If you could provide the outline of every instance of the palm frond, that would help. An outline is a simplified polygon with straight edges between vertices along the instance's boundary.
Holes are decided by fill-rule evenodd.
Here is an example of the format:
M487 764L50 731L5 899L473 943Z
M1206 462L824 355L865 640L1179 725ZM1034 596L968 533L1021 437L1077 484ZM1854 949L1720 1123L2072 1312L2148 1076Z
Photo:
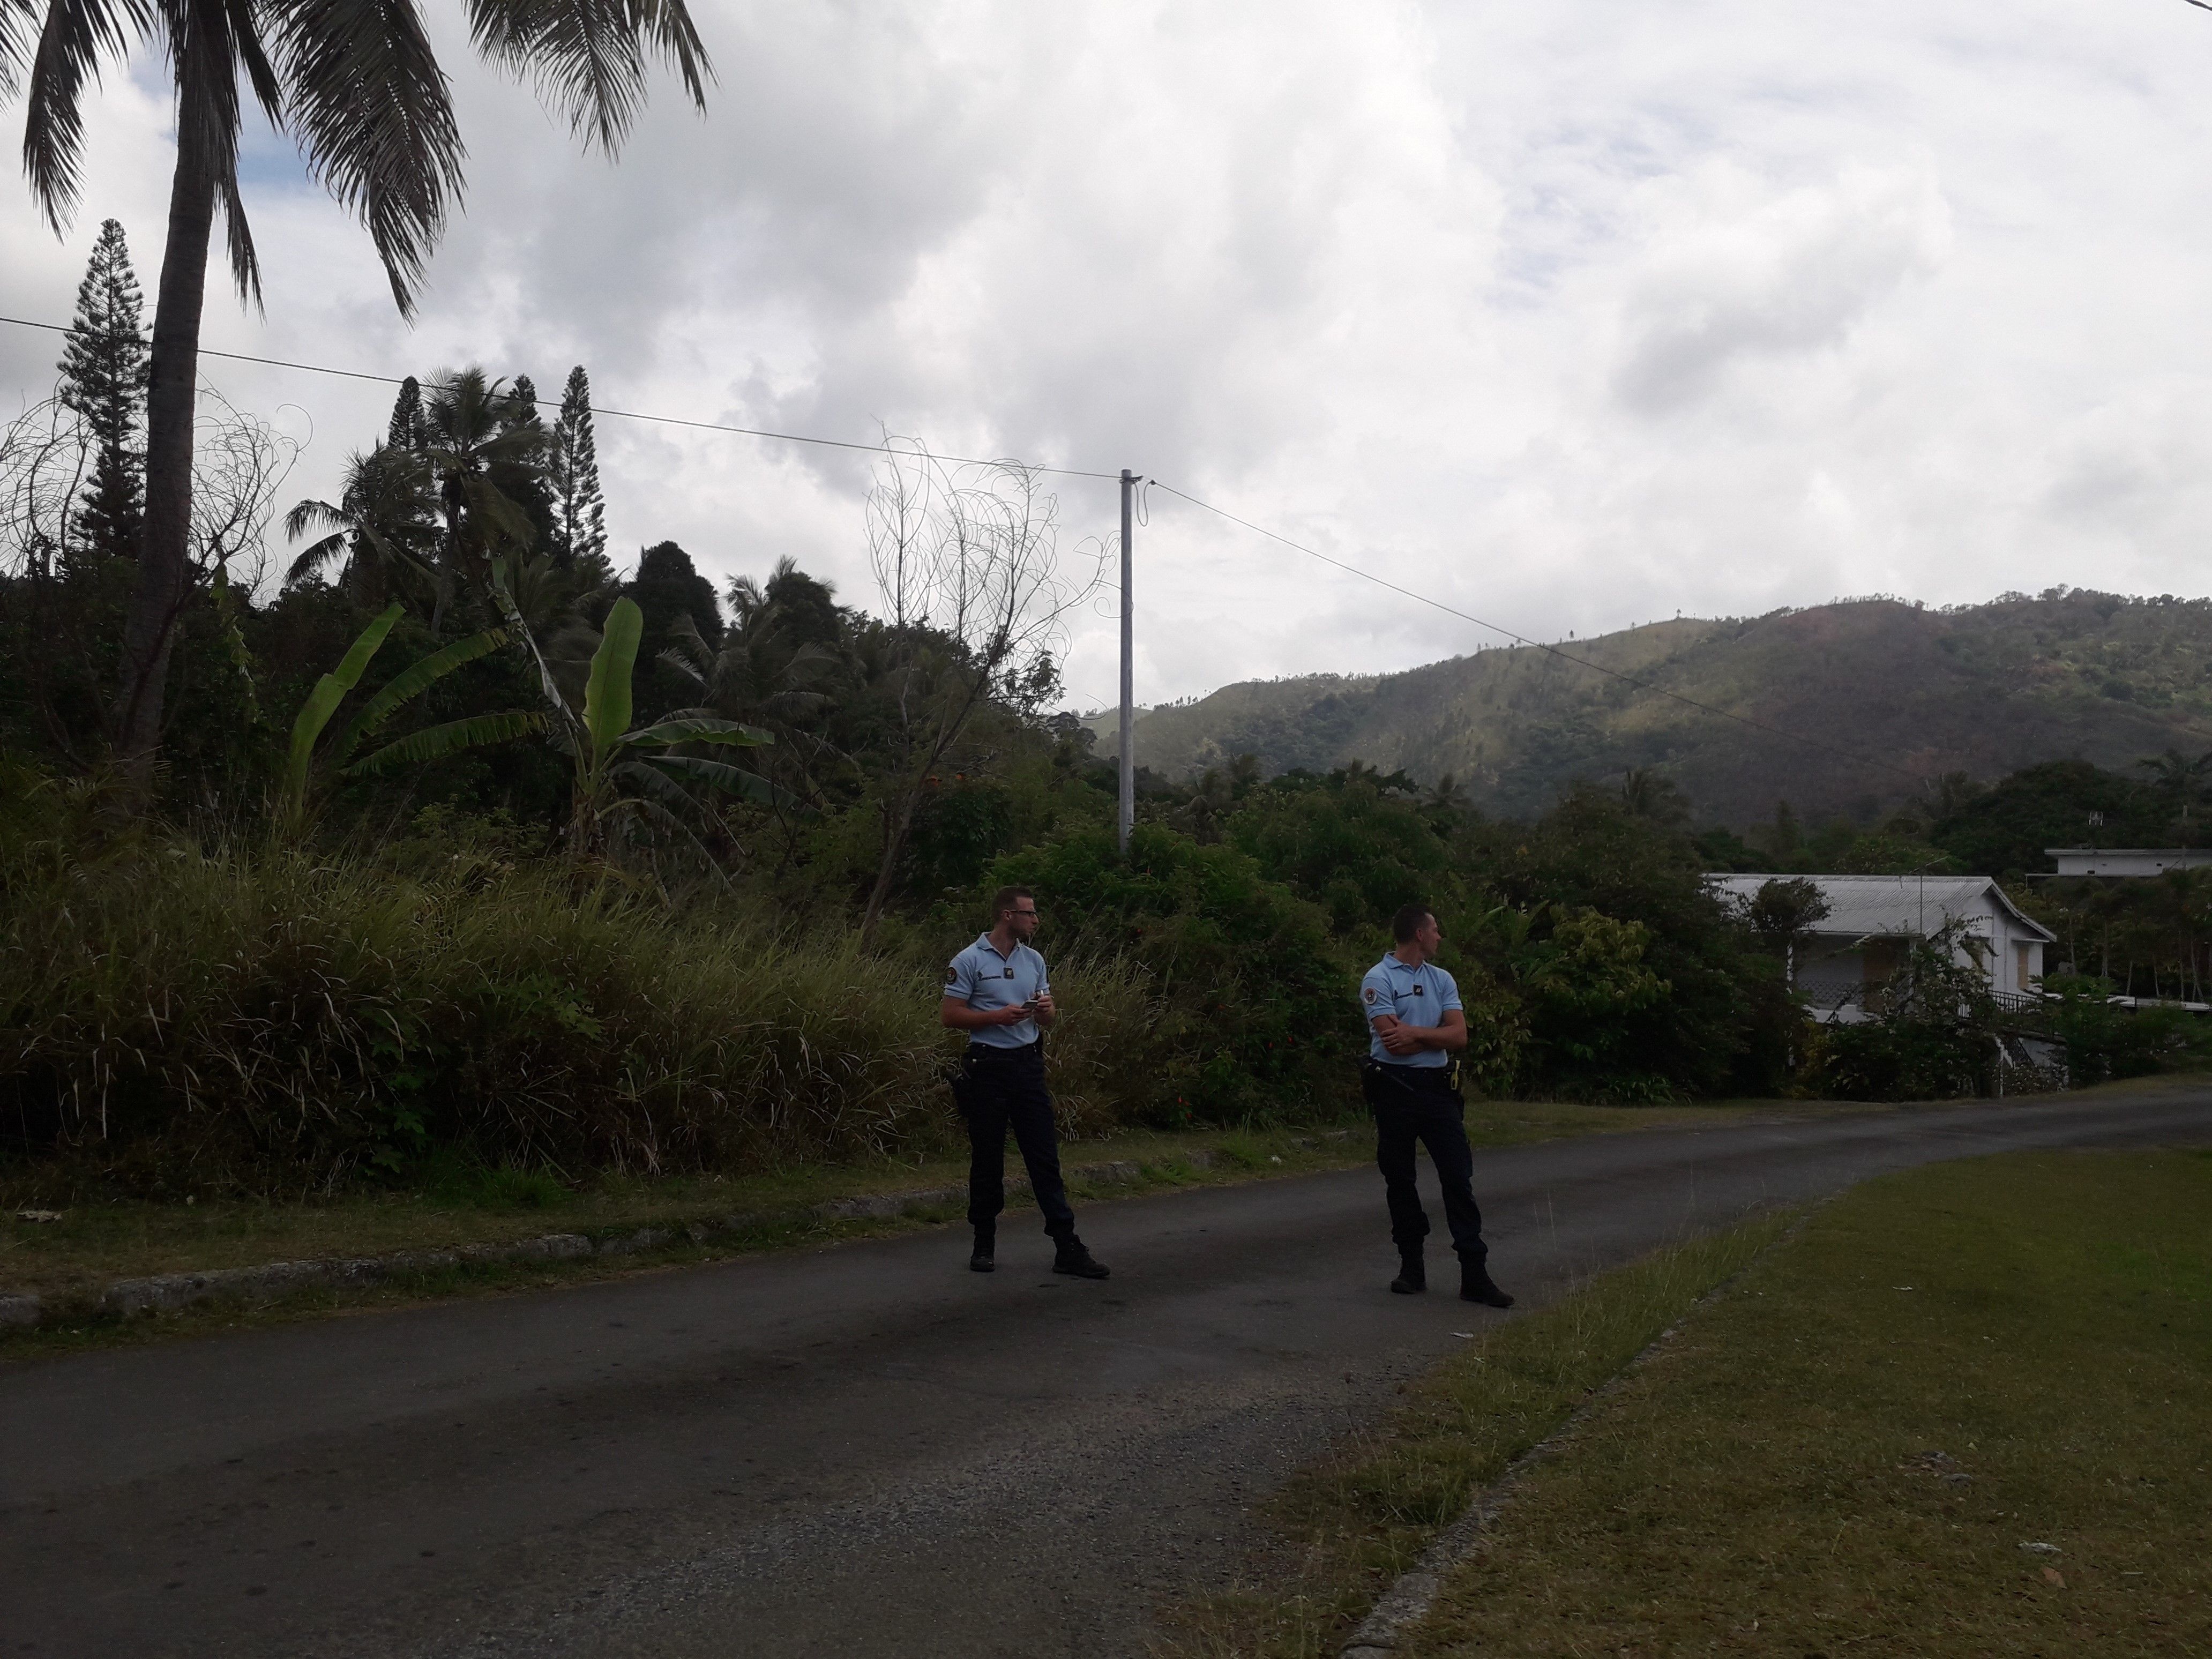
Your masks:
M328 536L313 544L301 552L288 568L283 581L286 587L305 580L346 550L346 536L341 532Z
M365 704L337 738L334 752L341 761L363 739L375 731L400 704L422 693L438 679L507 644L508 636L504 629L493 629L460 641L415 662L381 688Z
M354 528L360 541L385 562L432 584L435 583L436 573L429 563L404 546L389 538L373 523L363 521Z
M527 549L535 539L535 528L524 509L489 478L471 476L460 481L468 512L482 543L488 550L496 540L505 540Z
M204 169L225 216L231 270L242 299L259 303L258 264L236 181L240 113L239 83L242 72L273 122L281 122L282 95L258 40L259 19L250 0L155 0L175 76L177 142L179 169Z
M288 513L283 522L283 533L289 539L296 539L313 527L325 526L343 528L350 522L352 514L320 499L302 499Z
M394 766L429 763L477 747L508 741L544 730L547 716L539 711L508 711L469 717L430 727L398 739L343 769L344 776L374 775Z
M40 28L28 0L7 0L0 5L0 105L9 104L22 88L24 78L35 55Z
M410 318L423 269L463 189L463 148L447 83L416 7L407 0L279 0L271 43L289 94L285 123L301 143L309 171L367 229L384 265L398 310Z
M250 304L258 311L264 307L258 257L235 173L234 168L218 183L218 193L223 207L227 252L234 283L242 304Z
M704 109L706 82L713 77L712 65L682 0L469 0L471 35L481 53L509 73L532 77L540 97L568 121L573 131L611 154L617 148L645 101L647 52L675 67L696 106Z
M667 629L673 643L658 654L659 660L675 669L704 688L713 663L714 652L698 631L696 623L689 612L679 611Z
M28 105L23 145L24 164L33 198L50 226L59 234L72 216L80 199L85 82L98 79L100 57L125 53L133 34L143 34L153 20L148 0L49 0L34 51L28 54ZM21 81L24 44L30 35L29 6L15 0L0 45L0 94L11 98Z

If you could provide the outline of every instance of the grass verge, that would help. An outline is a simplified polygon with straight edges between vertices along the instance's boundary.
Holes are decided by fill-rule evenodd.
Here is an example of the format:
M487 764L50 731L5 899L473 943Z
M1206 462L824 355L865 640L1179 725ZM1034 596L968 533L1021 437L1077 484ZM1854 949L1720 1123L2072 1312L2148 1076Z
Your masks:
M1382 1591L1517 1457L1551 1435L1581 1405L1705 1294L1744 1268L1789 1225L1787 1214L1762 1216L1723 1235L1686 1243L1590 1281L1553 1309L1497 1324L1420 1382L1402 1386L1403 1401L1377 1426L1354 1435L1330 1460L1297 1476L1271 1504L1274 1544L1253 1563L1246 1583L1164 1610L1155 1646L1164 1659L1312 1659L1334 1655Z
M1826 1210L1604 1403L1562 1456L1534 1477L1448 1587L1411 1651L1425 1654L2203 1654L2212 1640L2212 1152L2020 1154L1920 1170L1874 1182Z

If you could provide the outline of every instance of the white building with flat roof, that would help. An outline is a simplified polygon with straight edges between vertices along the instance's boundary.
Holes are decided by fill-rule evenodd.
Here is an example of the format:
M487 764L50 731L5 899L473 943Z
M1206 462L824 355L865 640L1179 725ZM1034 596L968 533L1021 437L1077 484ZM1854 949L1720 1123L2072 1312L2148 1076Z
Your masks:
M1830 907L1830 914L1814 926L1796 961L1796 982L1823 1018L1850 1023L1868 1018L1865 1001L1897 971L1909 940L1929 936L1954 919L1966 923L1960 959L1980 969L2000 994L2030 994L2045 970L2045 948L2056 943L2055 935L2020 911L1990 877L1712 874L1706 880L1718 892L1746 906L1768 882L1802 880L1814 884Z
M2045 848L2045 853L2057 862L2056 876L2138 878L2156 877L2168 870L2212 866L2212 848L2124 848L2120 849Z

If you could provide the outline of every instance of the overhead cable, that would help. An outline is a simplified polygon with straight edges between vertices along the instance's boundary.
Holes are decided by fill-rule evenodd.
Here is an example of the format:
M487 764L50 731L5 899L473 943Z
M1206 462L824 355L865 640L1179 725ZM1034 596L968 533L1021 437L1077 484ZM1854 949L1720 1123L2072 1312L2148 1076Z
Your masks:
M594 416L879 454L886 445L788 433L593 405L590 409ZM215 349L203 346L197 350L198 356L393 386L404 385L404 378L334 367ZM933 456L936 459L962 465L1019 467L1028 472L1118 481L1119 473L1030 465L1003 458L990 459L955 456ZM61 334L98 337L96 331L0 315L0 323ZM559 400L539 398L533 400L541 407L559 408Z
M1161 489L1200 508L1330 566L1484 629L1510 641L1719 718L1869 766L1919 780L1922 774L1711 705L1524 635L1316 550L1193 495L1155 477L1152 482Z
M1336 568L1496 634L1518 646L1528 647L1717 718L1863 765L1919 781L1923 774L1711 704L1528 637L1324 553L1168 484L1155 476L1144 481L1201 509ZM885 446L592 405L590 412L600 416L869 453L881 453ZM200 347L198 356L392 386L404 385L404 377ZM957 465L1017 466L1037 474L1119 482L1121 472L1030 465L1013 459L943 456L933 458ZM1 315L0 323L60 334L97 337L95 331ZM538 406L558 408L557 400L537 398Z

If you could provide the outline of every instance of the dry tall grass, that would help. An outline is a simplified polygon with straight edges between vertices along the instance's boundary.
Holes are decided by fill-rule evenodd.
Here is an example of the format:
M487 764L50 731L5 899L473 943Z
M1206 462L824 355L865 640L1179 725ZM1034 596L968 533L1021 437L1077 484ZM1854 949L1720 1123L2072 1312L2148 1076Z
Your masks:
M575 891L558 868L461 860L442 873L404 875L362 860L204 849L179 841L82 860L47 849L8 869L0 952L0 1111L20 1148L96 1152L126 1161L133 1146L159 1144L165 1157L315 1169L326 1179L365 1164L397 1164L432 1142L459 1142L503 1159L648 1171L799 1155L842 1154L944 1135L934 986L909 965L860 956L845 940L784 939L744 917L678 908L607 884Z

